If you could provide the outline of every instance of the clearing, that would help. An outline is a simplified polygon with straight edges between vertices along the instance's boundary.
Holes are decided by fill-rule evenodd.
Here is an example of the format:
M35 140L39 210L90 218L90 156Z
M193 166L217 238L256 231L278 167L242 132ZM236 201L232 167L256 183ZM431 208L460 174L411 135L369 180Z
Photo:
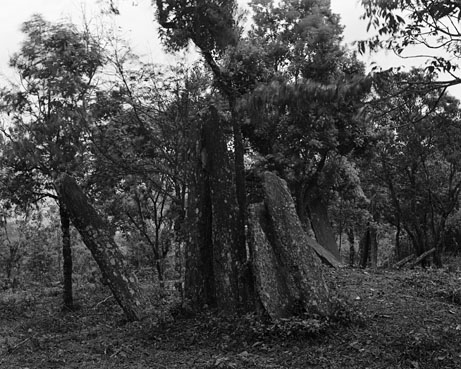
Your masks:
M88 288L77 291L80 309L64 313L60 311L61 297L59 287L15 292L7 291L0 294L0 369L65 368L93 369L201 368L355 368L414 368L461 368L461 271L415 269L402 271L342 269L328 272L330 283L346 297L350 306L339 322L327 324L312 317L274 324L264 323L250 316L237 319L219 317L208 311L195 318L182 316L174 319L159 305L160 318L157 322L125 323L121 311L104 288Z

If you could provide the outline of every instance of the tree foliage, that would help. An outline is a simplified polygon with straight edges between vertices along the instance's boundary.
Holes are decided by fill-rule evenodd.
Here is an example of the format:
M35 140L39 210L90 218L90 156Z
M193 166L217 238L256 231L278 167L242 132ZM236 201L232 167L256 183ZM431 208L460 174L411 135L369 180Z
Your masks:
M203 94L208 78L197 66L189 69L178 66L173 68L146 66L136 69L130 69L120 63L118 70L120 79L113 91L99 93L91 107L94 123L91 135L92 144L91 149L94 159L86 180L88 187L101 206L111 218L113 227L131 235L130 239L138 239L147 246L147 256L162 278L163 271L161 267L173 241L183 240L186 235L184 220L186 208L186 192L189 187L194 165L198 118L207 99ZM174 240L163 239L175 229Z
M161 26L160 35L164 40L170 50L178 51L188 46L190 41L194 42L198 46L202 52L209 52L219 54L223 54L229 45L235 45L237 40L238 35L235 31L235 26L234 13L236 9L236 1L220 0L207 1L203 0L193 1L186 0L172 1L156 0L158 20Z
M94 89L93 78L103 62L103 55L99 46L87 33L78 31L73 25L49 23L36 14L30 21L25 22L22 29L26 37L21 50L11 58L10 64L16 70L20 83L2 94L3 110L8 116L9 123L3 132L5 137L2 158L4 171L3 180L6 188L10 190L13 200L25 200L25 192L29 192L29 200L54 193L51 182L53 173L61 171L78 172L82 166L86 156L84 139L88 124L87 115L87 106L89 97Z
M255 283L269 268L261 257L258 277L251 276L253 258L247 239L247 211L255 221L255 209L261 210L259 220L269 240L276 229L284 240L287 229L284 215L269 221L262 205L247 207L262 198L247 199L246 187L250 177L261 186L261 174L270 171L286 179L290 196L284 187L285 208L292 210L294 197L297 215L290 211L290 217L303 220L297 230L300 241L310 230L330 253L333 266L340 257L334 236L347 236L352 254L355 240L395 239L396 254L403 257L403 241L418 255L435 246L437 250L435 261L439 264L449 224L455 224L461 187L459 102L445 93L447 87L458 82L455 62L449 58L458 56L460 6L456 1L402 0L390 1L362 0L366 17L379 35L359 44L360 51L385 47L400 53L414 45L443 49L449 57L432 56L426 69L402 73L391 70L366 77L364 65L342 43L342 27L328 0L251 0L253 23L244 31L236 1L206 0L155 0L162 41L168 51L178 51L195 44L203 59L189 68L179 65L169 68L140 63L128 50L116 50L110 56L90 33L67 23L51 23L36 15L24 25L25 43L10 61L20 82L2 90L2 112L5 123L1 143L1 200L26 206L48 196L55 198L61 207L63 193L74 220L99 261L105 279L118 273L120 278L110 282L115 293L129 273L112 236L125 240L135 268L148 265L156 269L160 282L166 277L185 278L184 307L191 303L200 310L205 304L231 314L255 307ZM314 304L327 315L331 296L322 279L315 255L311 270L303 277L293 272L302 256L312 257L301 241L297 255L288 243L281 262L281 303L285 281L303 282L301 300L295 291L290 315L300 300L307 306ZM18 246L10 241L8 252L2 254L3 263L13 270L18 261ZM133 304L133 295L123 293L118 297L134 320L142 315ZM110 63L115 73L102 79L98 73ZM437 71L451 74L453 80L437 82ZM313 299L312 281L318 288L320 301ZM172 273L165 268L171 258L177 269ZM62 224L69 224L69 214L61 213ZM111 12L118 13L115 2L110 1ZM29 267L39 270L41 259ZM77 193L83 205L75 207ZM101 258L100 248L111 251ZM75 177L85 191L76 187ZM280 209L274 202L272 214ZM270 294L263 299L270 305ZM375 246L373 261L378 260Z
M266 45L260 52L259 68L264 70L256 88L250 95L245 105L249 118L248 123L244 125L244 130L253 148L260 156L259 165L278 172L288 183L297 202L297 212L304 222L320 208L325 216L325 208L334 190L333 184L340 171L338 166L332 165L339 156L346 156L363 148L367 135L366 122L360 119L358 113L370 87L370 81L365 78L362 66L353 53L348 52L341 44L342 28L336 15L332 13L328 1L293 1L271 2L255 1L251 3L255 22L249 34L249 41L254 45ZM331 229L327 233L333 250L337 250ZM329 221L322 216L322 221L318 223L329 227Z
M432 0L401 0L393 1L371 0L361 0L365 11L362 17L368 20L368 30L374 28L378 33L368 40L359 42L359 49L362 53L368 48L375 50L381 48L391 49L399 55L413 56L410 50L410 46L422 46L424 51L422 53L418 51L416 57L423 57L427 63L427 67L430 72L446 72L450 78L442 83L446 86L459 84L461 80L457 72L458 66L456 62L460 54L459 43L461 39L459 24L461 17L461 7L458 1Z
M376 159L372 165L376 183L383 183L387 194L382 198L381 213L391 224L404 229L418 255L434 247L440 252L443 246L447 219L459 207L459 195L461 188L461 174L459 164L459 146L457 142L460 134L459 100L447 95L440 96L437 92L428 93L424 89L420 92L411 89L406 93L393 96L375 107L373 120L376 124L378 143L375 151ZM382 89L386 95L390 91L395 91L400 81L410 80L421 83L430 83L421 70L413 70L410 74L395 74ZM384 204L391 204L390 208Z

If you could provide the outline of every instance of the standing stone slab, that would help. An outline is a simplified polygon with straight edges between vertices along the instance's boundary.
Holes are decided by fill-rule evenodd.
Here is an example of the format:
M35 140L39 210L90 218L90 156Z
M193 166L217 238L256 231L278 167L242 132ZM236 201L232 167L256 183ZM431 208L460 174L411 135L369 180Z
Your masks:
M126 261L123 256L113 238L113 235L105 221L90 204L88 199L73 178L67 174L63 173L56 179L55 184L56 189L59 196L66 209L73 224L79 232L86 246L90 250L102 273L102 275L112 292L115 298L124 311L128 320L133 321L142 319L145 313L146 303L139 288L136 276L128 270Z
M256 292L263 307L270 317L274 319L281 318L286 318L292 315L296 299L289 291L286 281L287 277L286 272L280 262L269 239L270 235L268 214L263 203L251 205L248 212L249 226L249 242L252 258L252 265Z
M253 262L256 274L257 287L261 301L272 317L283 317L289 313L294 313L300 308L305 311L322 315L329 315L331 308L331 300L329 291L325 282L320 259L310 246L313 240L306 234L297 215L294 202L284 181L271 172L265 172L263 178L264 200L264 208L256 218L264 219L259 225L253 226L253 238L257 245L253 247ZM271 298L264 295L272 294ZM273 277L268 277L271 273Z

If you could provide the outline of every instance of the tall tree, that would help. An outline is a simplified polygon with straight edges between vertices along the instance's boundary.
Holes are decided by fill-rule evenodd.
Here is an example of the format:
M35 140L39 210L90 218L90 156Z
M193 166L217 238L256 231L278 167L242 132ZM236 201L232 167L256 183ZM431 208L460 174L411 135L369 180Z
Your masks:
M64 267L64 306L72 309L72 262L68 212L55 193L53 187L53 173L60 172L80 173L85 154L85 146L83 140L85 129L85 104L94 87L91 81L103 61L101 49L88 33L79 31L70 24L51 24L38 15L34 15L31 20L24 23L22 30L26 37L20 51L11 58L10 64L17 72L20 84L3 93L4 109L10 116L12 126L4 131L7 138L2 157L4 167L8 168L8 177L4 178L12 196L23 204L36 201L47 195L56 199L60 208Z
M363 78L363 66L341 46L342 30L338 16L331 12L329 1L257 1L251 3L254 13L255 22L248 39L255 45L266 45L260 53L260 65L266 71L260 74L268 82L258 86L251 99L250 108L250 124L245 126L245 131L255 150L264 156L265 166L278 171L287 182L296 200L298 214L305 224L309 218L318 241L339 259L339 252L330 223L327 210L331 179L325 177L325 168L336 155L346 155L359 148L365 134L364 123L356 118L359 106L368 89L367 83Z
M145 317L147 307L145 299L138 285L136 275L129 270L126 260L114 240L114 234L104 218L101 217L93 207L74 179L66 173L62 173L55 179L56 190L62 202L63 202L74 225L79 232L85 244L91 252L101 271L102 275L112 292L116 300L122 308L128 320L132 321L139 320Z
M237 113L237 100L240 94L236 87L230 71L226 69L223 57L226 51L235 46L239 38L239 27L234 17L236 8L236 2L219 0L209 1L200 0L192 3L188 1L173 2L157 0L157 17L161 27L160 33L165 43L169 49L176 50L183 48L191 41L198 47L204 61L213 74L215 84L221 94L227 101L230 118L229 122L233 133L234 159L232 174L238 208L238 214L233 216L232 211L221 214L215 213L215 217L223 219L227 216L229 227L220 230L229 233L225 243L216 243L215 255L223 254L220 246L234 250L232 257L236 259L230 262L238 266L234 269L240 273L243 272L247 257L245 237L246 198L244 168L244 147L239 117ZM247 285L251 282L243 276L237 277L238 284L233 284L237 291L229 295L227 291L216 291L217 296L238 296L230 301L220 301L220 305L227 310L237 309L237 306L246 304L249 297ZM214 196L215 210L224 209L217 204L228 196L235 196L229 193L220 193L217 188ZM214 276L222 281L237 278L232 275ZM234 273L229 269L220 269L224 273ZM236 229L232 224L237 221ZM211 177L216 175L212 172Z
M161 239L161 234L169 227L174 228L177 243L184 242L187 227L185 223L186 203L186 190L193 175L193 157L195 157L197 116L206 101L203 86L208 79L198 67L186 68L179 67L167 68L142 66L136 70L127 68L120 59L118 67L118 73L120 80L110 93L99 93L91 107L95 126L92 132L92 150L95 158L91 172L86 180L92 192L111 217L114 226L126 231L139 233L142 240L150 246L153 259L160 277L162 260L168 251Z
M19 183L29 199L35 200L38 196L49 195L56 199L60 208L64 264L64 302L68 308L72 308L72 270L69 230L70 220L78 229L99 265L117 300L131 320L141 318L139 299L137 295L136 280L127 270L121 254L116 252L113 242L99 242L100 249L92 248L92 242L98 242L99 231L108 239L110 232L101 229L105 224L90 211L91 207L80 193L73 177L81 178L87 165L89 153L88 129L90 125L88 110L89 102L96 89L94 78L104 62L104 56L99 43L86 31L79 31L73 24L47 22L40 15L36 15L22 27L26 38L19 52L11 60L11 65L17 70L21 83L3 94L5 111L10 115L11 126L3 131L8 140L2 159L12 176L7 180L15 182L24 177L30 181ZM76 215L73 200L78 200L95 222L91 229L83 229L80 217ZM115 264L118 268L115 273L112 268ZM13 194L17 192L15 188L11 188ZM91 242L91 235L97 238Z
M417 255L420 255L432 248L436 248L434 262L441 266L440 254L443 247L447 218L455 211L459 204L459 195L461 188L461 174L458 160L459 150L458 139L460 132L460 124L459 101L448 95L439 95L436 91L428 94L424 85L431 83L426 74L418 69L408 74L396 74L385 83L381 84L377 91L384 91L384 96L394 96L381 101L375 105L373 119L380 142L377 146L376 158L373 162L373 172L377 183L385 184L387 197L381 200L391 205L392 212L385 212L385 206L380 206L385 218L398 229L402 228L410 240ZM413 85L419 84L421 88L420 94L412 88L405 93L394 93L405 81Z
M246 211L244 172L244 156L242 130L243 110L237 109L244 99L244 95L250 92L256 87L257 83L276 79L275 73L267 74L259 56L265 55L258 42L252 42L242 37L234 13L235 3L231 1L213 1L179 2L157 1L158 17L167 45L174 49L185 46L190 40L199 48L205 62L213 74L215 85L228 104L228 115L217 114L216 105L209 108L200 139L200 153L201 163L197 167L197 184L203 187L193 192L200 201L196 206L203 244L211 243L214 262L212 270L214 285L208 290L218 296L218 307L231 313L240 304L244 305L253 280L242 274L248 256L244 246L243 221ZM234 164L233 170L226 169L226 127L232 128L232 137ZM319 287L319 295L326 297L320 313L328 314L328 309L323 309L328 303L327 290ZM206 257L211 254L197 246L195 251ZM307 280L305 287L308 288L316 282ZM319 286L323 286L321 275L317 275ZM235 192L232 188L231 178L235 177ZM238 218L234 214L235 204L238 204ZM222 213L224 203L228 208L227 214ZM290 268L290 262L288 258L284 268ZM211 219L207 218L205 212L211 212ZM306 258L312 250L306 248ZM216 131L210 135L211 126ZM196 280L202 279L196 274ZM237 289L236 293L228 289ZM208 272L210 268L201 269ZM235 218L238 224L235 229ZM219 231L216 226L222 225ZM264 80L266 73L269 78Z

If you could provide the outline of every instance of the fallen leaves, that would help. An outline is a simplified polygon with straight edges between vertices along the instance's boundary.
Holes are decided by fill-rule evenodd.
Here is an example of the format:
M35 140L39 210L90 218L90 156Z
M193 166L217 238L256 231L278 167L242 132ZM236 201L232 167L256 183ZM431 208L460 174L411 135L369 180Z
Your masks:
M0 306L6 308L0 311L0 367L11 368L63 367L67 368L102 369L192 368L251 369L309 368L340 369L368 368L372 369L397 368L405 369L442 368L454 369L461 367L461 320L461 306L446 299L459 281L459 275L430 271L366 272L344 269L329 274L331 281L363 315L363 324L351 324L320 331L313 339L295 334L295 330L320 329L323 323L320 319L289 320L270 326L252 317L240 320L220 317L209 311L194 319L161 320L155 319L150 322L125 323L122 313L112 299L107 299L107 291L93 291L81 301L82 310L64 314L59 311L60 296L37 296L35 305L22 303L21 296L17 296Z

